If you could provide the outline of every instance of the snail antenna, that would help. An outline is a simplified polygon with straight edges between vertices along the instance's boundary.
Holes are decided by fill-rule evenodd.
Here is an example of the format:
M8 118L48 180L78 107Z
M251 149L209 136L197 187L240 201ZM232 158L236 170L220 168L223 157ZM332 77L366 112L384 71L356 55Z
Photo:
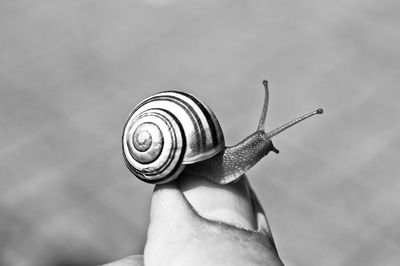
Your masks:
M285 130L294 125L314 115L323 113L323 109L319 108L319 109L299 117L295 119L290 122L283 125L269 132L268 132L266 137L269 138L269 139Z
M257 129L259 131L263 131L265 127L265 123L268 106L269 98L269 94L268 81L266 80L264 80L263 83L265 89L265 93L264 102L260 118L259 123Z

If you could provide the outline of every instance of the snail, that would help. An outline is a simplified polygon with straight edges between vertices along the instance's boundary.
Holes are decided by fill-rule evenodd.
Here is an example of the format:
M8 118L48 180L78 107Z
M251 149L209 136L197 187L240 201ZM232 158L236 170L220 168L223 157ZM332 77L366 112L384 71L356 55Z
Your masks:
M226 184L237 181L241 176L271 151L279 153L272 143L271 138L299 122L316 114L322 114L323 110L319 109L299 117L267 133L264 128L269 98L268 82L264 79L265 96L262 111L256 131L234 146L226 147L222 130L217 119L209 107L192 95L181 91L167 91L161 92L147 98L138 104L129 115L124 127L122 138L122 146L125 162L130 171L142 181L154 184L166 183L178 177L180 173L184 170L195 176L205 176L215 183L220 184Z

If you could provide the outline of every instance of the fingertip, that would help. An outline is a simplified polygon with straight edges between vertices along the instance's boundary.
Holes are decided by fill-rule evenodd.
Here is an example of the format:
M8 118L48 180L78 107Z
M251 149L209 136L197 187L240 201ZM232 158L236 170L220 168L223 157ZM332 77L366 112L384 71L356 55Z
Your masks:
M169 222L173 222L176 220L180 220L185 219L185 216L189 215L192 211L190 206L183 194L179 188L178 182L176 180L165 184L160 184L155 186L152 198L151 206L150 217L151 222L159 221L163 223Z

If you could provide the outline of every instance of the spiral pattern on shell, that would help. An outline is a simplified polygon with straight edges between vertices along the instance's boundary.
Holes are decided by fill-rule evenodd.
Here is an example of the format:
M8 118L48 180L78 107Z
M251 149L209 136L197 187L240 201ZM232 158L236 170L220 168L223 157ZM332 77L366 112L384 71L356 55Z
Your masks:
M129 116L124 128L122 139L123 152L126 164L133 174L142 180L149 183L164 183L176 178L182 171L185 165L201 161L210 158L225 148L224 137L220 126L214 114L206 105L190 94L178 91L166 91L154 95L144 100L135 107Z

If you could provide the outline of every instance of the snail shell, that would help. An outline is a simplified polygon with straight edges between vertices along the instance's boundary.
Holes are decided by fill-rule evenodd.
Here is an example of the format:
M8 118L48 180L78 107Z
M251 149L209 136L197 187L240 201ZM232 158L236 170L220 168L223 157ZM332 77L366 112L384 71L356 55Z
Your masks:
M166 91L154 95L144 100L137 105L130 114L124 128L122 139L123 153L126 164L132 173L140 179L149 183L164 183L176 178L182 171L186 164L191 164L211 158L225 148L224 136L219 123L211 109L204 104L194 96L180 91Z

